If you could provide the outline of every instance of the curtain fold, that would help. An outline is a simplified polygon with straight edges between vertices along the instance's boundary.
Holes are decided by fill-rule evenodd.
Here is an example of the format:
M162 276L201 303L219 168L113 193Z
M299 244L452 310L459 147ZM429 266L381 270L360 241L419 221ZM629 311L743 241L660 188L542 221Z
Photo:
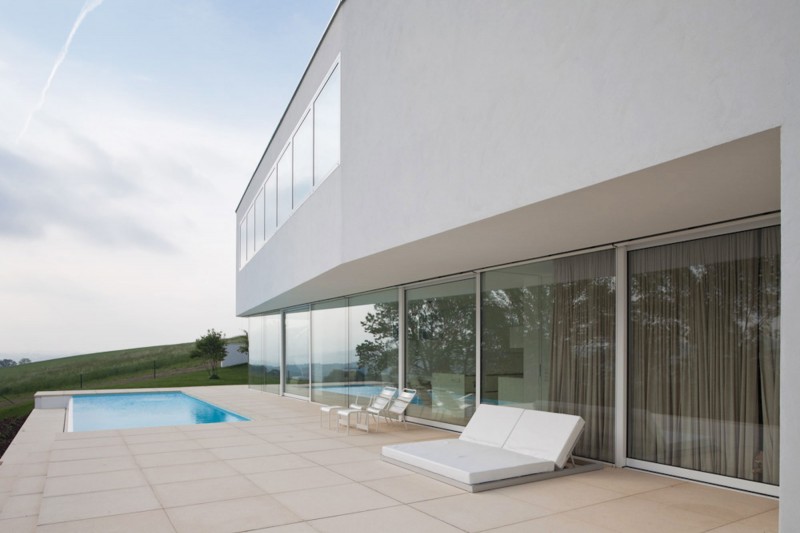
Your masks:
M578 415L585 420L586 426L575 450L576 455L614 461L614 388L615 326L615 252L611 250L554 260L554 282L552 288L552 305L550 360L550 406L553 411Z
M630 289L629 337L629 457L750 480L777 483L777 418L779 283L779 228L768 228L634 251L629 254Z

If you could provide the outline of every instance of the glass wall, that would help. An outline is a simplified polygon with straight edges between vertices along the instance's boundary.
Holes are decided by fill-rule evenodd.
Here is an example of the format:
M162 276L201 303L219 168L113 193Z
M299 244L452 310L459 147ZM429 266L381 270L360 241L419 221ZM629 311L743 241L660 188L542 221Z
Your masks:
M281 369L282 347L283 343L282 338L282 325L281 312L265 315L263 318L263 355L262 360L265 367L264 385L266 391L276 394L280 394L281 390Z
M293 208L297 208L302 202L311 192L313 188L314 141L313 134L313 122L311 113L308 113L295 133L292 144L293 150Z
M418 402L408 407L408 415L465 426L474 411L475 405L476 362L475 355L475 279L468 279L406 290L406 382L408 387L416 389Z
M309 388L310 378L309 369L310 311L305 307L284 312L284 348L285 352L284 371L284 393L291 394L308 398L310 393Z
M248 318L248 334L249 346L248 369L248 379L249 387L258 390L265 390L266 366L265 353L263 344L264 334L264 326L265 322L264 317L258 316Z
M277 215L279 225L286 221L292 212L292 148L290 143L287 148L279 159L277 166L277 192L278 196Z
M316 402L331 405L348 405L348 386L351 380L347 340L347 303L346 298L312 305L311 316L312 337L311 352L311 378L312 382L311 399Z
M264 192L263 188L258 194L253 208L255 212L255 245L256 249L265 242L265 229Z
M240 239L240 267L244 265L248 261L247 246L247 233L246 216L245 219L241 222L239 231Z
M771 484L778 485L780 284L780 228L772 227L634 251L629 254L629 300L628 389L629 393L628 454L631 458Z
M348 299L348 351L351 366L349 396L349 402L365 403L385 385L398 386L399 308L396 289L383 291L356 296Z
M265 183L264 189L265 197L265 241L271 237L277 226L277 183L276 170L273 170L270 174Z
M314 104L314 157L315 185L320 184L340 162L340 122L341 118L340 105L340 70L338 64L329 77L323 88L317 97Z
M584 418L586 425L575 451L576 455L608 461L614 460L615 259L615 251L609 250L522 265L484 273L481 281L482 322L481 341L482 363L482 401L578 415Z

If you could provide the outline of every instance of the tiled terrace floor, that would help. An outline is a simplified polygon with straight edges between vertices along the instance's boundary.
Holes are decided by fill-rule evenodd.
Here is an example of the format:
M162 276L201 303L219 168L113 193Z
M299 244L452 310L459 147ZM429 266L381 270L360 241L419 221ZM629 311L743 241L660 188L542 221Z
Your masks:
M777 531L778 501L626 469L604 470L481 493L475 495L380 461L382 444L455 436L451 433L412 425L387 432L350 435L319 427L319 406L238 387L194 388L186 392L252 418L252 422L62 434L64 410L35 410L3 458L0 468L0 531L5 532L208 532L270 531L293 532L474 532L589 531L676 532L709 531L732 533Z

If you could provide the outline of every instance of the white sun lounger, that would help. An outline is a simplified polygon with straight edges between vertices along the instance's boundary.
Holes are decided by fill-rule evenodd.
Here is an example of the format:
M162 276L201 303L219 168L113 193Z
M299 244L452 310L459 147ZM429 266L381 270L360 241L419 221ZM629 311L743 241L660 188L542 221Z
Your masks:
M384 460L446 482L471 492L475 492L562 475L601 468L603 466L592 464L565 468L584 425L583 419L576 416L502 406L481 404L459 438L384 446L381 452Z

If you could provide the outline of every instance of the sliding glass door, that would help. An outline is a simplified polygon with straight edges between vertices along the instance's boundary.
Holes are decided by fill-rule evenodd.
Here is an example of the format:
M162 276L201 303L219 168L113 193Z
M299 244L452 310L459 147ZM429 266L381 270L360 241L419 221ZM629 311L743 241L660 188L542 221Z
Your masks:
M451 424L466 425L475 408L476 364L475 347L475 279L461 280L406 290L406 385L417 390L417 401L408 408L408 415Z
M628 456L634 459L774 485L778 485L780 284L780 228L771 227L633 251L629 252L628 429Z
M284 393L305 398L310 398L310 312L306 305L305 307L289 310L284 313Z

